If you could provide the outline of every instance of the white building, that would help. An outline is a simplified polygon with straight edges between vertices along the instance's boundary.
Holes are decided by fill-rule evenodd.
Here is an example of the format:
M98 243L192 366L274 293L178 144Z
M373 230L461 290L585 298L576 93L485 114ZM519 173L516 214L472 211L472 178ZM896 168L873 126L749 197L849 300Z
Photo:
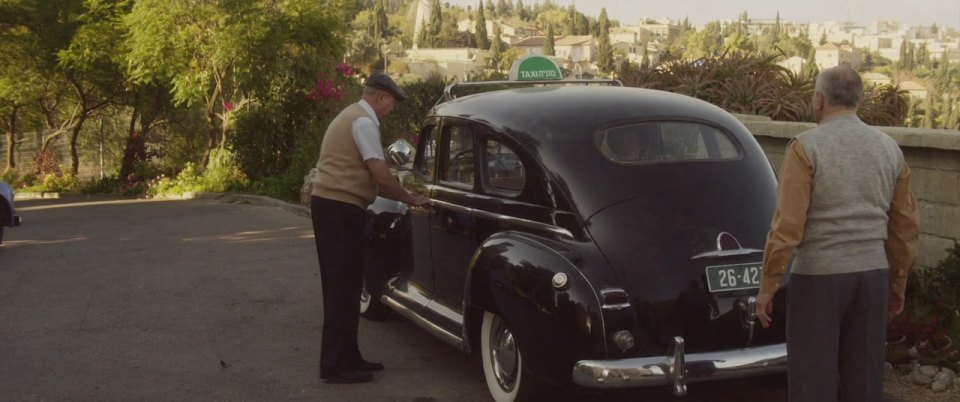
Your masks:
M860 50L848 45L844 45L838 46L829 42L815 48L816 53L815 58L819 69L822 70L844 64L848 64L855 69L859 68L861 64L861 55Z

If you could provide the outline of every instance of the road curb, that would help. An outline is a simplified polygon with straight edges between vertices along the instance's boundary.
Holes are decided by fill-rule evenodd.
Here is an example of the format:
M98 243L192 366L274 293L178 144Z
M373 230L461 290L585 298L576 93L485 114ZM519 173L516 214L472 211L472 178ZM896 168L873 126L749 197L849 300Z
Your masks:
M183 198L186 199L201 199L216 200L229 203L257 205L275 207L303 217L310 218L311 216L309 208L299 205L268 197L236 193L186 193Z
M238 193L213 193L203 192L199 193L187 192L181 195L172 195L157 197L155 199L185 199L196 199L215 200L228 203L257 205L275 207L303 217L310 218L311 214L309 208L277 199L268 197ZM23 192L15 194L15 201L39 200L48 199L79 200L90 200L110 198L101 194L90 194L47 192Z

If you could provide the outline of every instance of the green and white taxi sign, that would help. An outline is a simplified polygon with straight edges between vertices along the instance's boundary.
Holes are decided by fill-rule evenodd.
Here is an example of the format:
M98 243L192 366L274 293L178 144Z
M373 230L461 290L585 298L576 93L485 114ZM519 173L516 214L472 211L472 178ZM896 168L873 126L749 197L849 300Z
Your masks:
M513 81L529 81L552 80L562 80L563 78L559 67L550 59L541 55L528 55L514 62L510 70L509 79Z

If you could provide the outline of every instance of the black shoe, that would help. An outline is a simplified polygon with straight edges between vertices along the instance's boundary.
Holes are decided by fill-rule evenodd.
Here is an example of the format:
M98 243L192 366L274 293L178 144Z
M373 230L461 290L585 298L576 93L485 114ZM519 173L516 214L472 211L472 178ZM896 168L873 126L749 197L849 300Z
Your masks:
M327 383L340 384L349 384L369 382L373 380L373 375L368 372L358 371L345 371L321 376Z
M356 366L357 370L365 372L371 372L380 371L384 370L384 366L382 363L372 362L367 361L362 358Z

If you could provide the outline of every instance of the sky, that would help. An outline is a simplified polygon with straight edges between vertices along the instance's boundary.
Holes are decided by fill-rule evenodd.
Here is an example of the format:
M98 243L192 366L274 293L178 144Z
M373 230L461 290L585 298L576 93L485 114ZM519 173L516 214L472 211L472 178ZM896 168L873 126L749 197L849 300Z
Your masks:
M655 18L668 17L679 21L687 16L692 24L699 25L718 19L736 19L741 11L746 11L751 18L774 18L779 11L782 20L811 23L844 20L848 20L864 24L880 19L898 20L901 24L918 25L929 25L933 24L960 29L960 0L728 0L554 0L556 4L564 7L575 4L578 11L590 16L598 16L602 7L606 8L609 17L631 26L640 18L645 17ZM443 0L452 4L476 7L480 0ZM524 0L524 4L528 6L543 0Z

